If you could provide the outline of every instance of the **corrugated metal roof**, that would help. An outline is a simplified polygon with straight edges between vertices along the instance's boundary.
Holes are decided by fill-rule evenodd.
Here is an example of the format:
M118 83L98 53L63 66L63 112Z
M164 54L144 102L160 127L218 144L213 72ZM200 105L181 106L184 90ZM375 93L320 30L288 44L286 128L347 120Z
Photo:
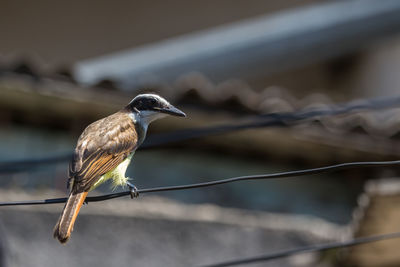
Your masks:
M18 84L18 90L30 91L47 96L53 95L60 98L66 97L81 102L98 102L114 108L125 104L130 97L138 93L151 91L161 94L175 103L188 104L209 110L224 110L244 115L255 114L262 114L278 112L287 112L315 108L324 108L328 109L335 103L330 97L324 94L313 94L301 99L296 98L284 88L276 87L269 87L262 90L255 90L243 81L236 79L228 80L218 84L214 83L204 75L200 73L192 73L182 76L172 85L149 89L142 89L129 93L119 88L114 84L101 83L107 88L95 87L84 87L77 84L71 76L64 76L59 74L45 75L38 73L27 64L20 64L16 67L3 66L0 75L0 85L4 88L13 88L12 84ZM317 123L325 129L333 133L343 133L352 131L363 132L375 137L389 137L398 136L400 131L400 107L376 111L365 111L344 115L316 118L312 123Z

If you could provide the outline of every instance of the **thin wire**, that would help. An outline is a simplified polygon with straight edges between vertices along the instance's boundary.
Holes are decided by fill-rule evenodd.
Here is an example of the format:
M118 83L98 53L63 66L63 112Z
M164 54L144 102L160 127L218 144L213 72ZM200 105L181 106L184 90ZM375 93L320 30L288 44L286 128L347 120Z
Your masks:
M359 100L339 105L332 106L321 109L311 109L307 108L299 111L279 113L272 113L253 117L250 122L226 124L222 125L181 130L168 133L156 134L149 136L139 149L151 149L172 143L185 141L196 138L199 138L247 129L269 127L287 127L300 122L325 116L330 116L362 111L363 110L375 110L394 107L400 105L400 96L396 97L381 98L366 100ZM72 153L67 153L58 155L39 158L18 160L14 161L0 162L0 173L8 173L28 170L36 166L46 164L54 164L60 162L67 161L72 158Z
M395 161L386 161L364 162L355 162L345 163L316 168L283 172L270 174L253 175L234 177L220 180L216 180L208 182L174 186L158 187L138 190L139 194L157 192L177 190L184 190L196 188L206 187L241 181L252 180L285 178L323 173L352 168L369 167L374 167L378 166L380 167L400 165L400 159ZM56 199L51 199L28 201L0 202L0 206L36 205L63 203L68 199L66 198L54 198ZM98 202L130 195L130 191L121 192L90 197L86 198L86 202Z
M376 110L395 107L400 105L400 96L397 97L381 98L366 100L359 100L339 105L329 106L325 108L315 109L317 108L306 108L300 111L276 113L272 113L255 116L251 122L237 124L230 124L215 126L184 130L180 130L170 133L149 136L148 141L141 146L144 148L150 148L174 142L178 142L196 138L225 133L240 130L254 128L291 126L296 122L302 122L311 119L315 119L319 117L331 116L366 110Z
M316 252L323 251L331 249L348 247L363 244L385 240L391 239L400 238L400 232L395 232L393 233L386 234L367 236L369 237L362 237L347 241L342 241L324 244L318 244L312 245L291 249L281 251L269 254L266 254L253 257L245 258L223 262L208 265L204 265L201 267L221 267L234 266L244 264L249 264L253 263L273 260L290 256L303 253Z

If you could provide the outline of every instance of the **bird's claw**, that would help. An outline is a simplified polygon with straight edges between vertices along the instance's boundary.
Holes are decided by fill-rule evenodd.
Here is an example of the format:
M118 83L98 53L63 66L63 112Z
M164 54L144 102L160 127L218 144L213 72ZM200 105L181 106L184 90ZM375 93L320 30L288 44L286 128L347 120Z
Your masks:
M136 186L128 182L127 184L129 188L130 192L131 199L135 198L139 196L139 194L138 190Z

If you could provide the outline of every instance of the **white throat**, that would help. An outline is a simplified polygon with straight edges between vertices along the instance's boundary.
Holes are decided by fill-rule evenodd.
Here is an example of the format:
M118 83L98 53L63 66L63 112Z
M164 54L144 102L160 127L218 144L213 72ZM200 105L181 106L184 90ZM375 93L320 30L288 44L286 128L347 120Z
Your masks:
M145 131L147 131L148 125L155 120L160 119L166 116L167 116L167 114L153 111L141 111L137 113L136 112L130 113L130 116L135 124L139 123L141 127L144 128Z

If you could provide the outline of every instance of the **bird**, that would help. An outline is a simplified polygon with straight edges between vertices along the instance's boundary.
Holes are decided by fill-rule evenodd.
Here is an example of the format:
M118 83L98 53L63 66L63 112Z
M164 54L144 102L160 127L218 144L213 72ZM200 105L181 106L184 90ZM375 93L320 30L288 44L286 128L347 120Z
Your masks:
M136 150L144 141L149 124L154 121L169 115L181 117L186 117L185 113L172 105L161 96L154 94L141 94L133 98L129 104L119 111L113 114L92 123L83 131L78 140L69 167L69 173L68 185L70 193L62 212L54 228L53 236L62 243L66 243L70 237L78 214L89 192L111 178L113 188L119 186L129 187L131 198L138 197L138 190L125 175L126 170Z

